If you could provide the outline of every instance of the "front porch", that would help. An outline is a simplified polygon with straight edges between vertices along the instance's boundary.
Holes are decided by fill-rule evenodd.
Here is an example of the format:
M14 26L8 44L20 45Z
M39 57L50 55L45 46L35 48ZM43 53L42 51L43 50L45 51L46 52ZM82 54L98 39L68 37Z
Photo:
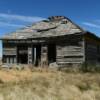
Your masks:
M44 63L48 64L56 61L56 45L52 44L45 45L37 44L38 45L26 46L22 45L24 46L18 46L17 49L17 56L16 60L17 58L17 63L20 64L32 64L36 66L41 65L39 64Z

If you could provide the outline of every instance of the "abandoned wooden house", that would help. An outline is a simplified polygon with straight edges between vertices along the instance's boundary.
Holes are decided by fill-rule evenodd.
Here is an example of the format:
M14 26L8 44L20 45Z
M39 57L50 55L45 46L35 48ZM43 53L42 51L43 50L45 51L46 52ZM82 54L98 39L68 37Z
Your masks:
M84 30L74 23L69 19L63 16L52 16L47 19L48 20L43 20L39 22L35 23L30 26L27 26L12 33L8 34L7 34L1 38L3 46L3 63L14 64L31 64L35 65L44 64L48 64L48 65L55 62L57 65L62 66L69 64L77 64L88 63L95 64L100 63L100 38L95 35L94 34Z

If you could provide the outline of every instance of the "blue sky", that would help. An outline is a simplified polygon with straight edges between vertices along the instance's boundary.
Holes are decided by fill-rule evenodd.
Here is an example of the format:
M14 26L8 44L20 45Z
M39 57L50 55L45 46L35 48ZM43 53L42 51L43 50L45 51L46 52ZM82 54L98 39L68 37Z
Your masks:
M100 0L0 0L0 36L4 35L3 34L11 32L17 29L26 26L24 25L29 25L33 22L39 21L48 17L48 16L57 15L63 15L69 18L76 23L81 26L85 29L95 33L96 35L100 36L100 4ZM1 48L0 51L0 57L2 52L2 50ZM0 42L0 44L0 49L2 46Z

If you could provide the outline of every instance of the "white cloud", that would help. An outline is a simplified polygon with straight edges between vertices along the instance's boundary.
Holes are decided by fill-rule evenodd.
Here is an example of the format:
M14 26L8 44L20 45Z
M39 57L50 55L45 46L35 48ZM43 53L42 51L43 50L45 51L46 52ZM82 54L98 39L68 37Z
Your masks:
M25 16L19 15L7 14L0 13L0 18L11 20L16 20L28 22L35 22L40 21L46 18L38 17Z
M83 24L90 27L96 28L100 28L100 25L95 23L96 24L89 22L84 22L81 24Z
M26 25L36 22L46 19L41 17L36 17L32 16L34 17L28 16L18 15L8 14L0 13L0 27L6 28L10 27L8 28L17 28L24 27Z
M100 20L98 19L99 20L96 20L93 22L99 25L100 25Z
M0 27L6 27L4 26L9 27L24 27L24 25L19 25L10 23L0 22Z

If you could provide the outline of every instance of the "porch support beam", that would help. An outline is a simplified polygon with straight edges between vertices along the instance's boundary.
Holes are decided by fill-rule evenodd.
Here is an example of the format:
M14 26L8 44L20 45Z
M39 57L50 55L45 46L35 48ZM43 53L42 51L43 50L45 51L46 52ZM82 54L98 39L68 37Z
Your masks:
M28 47L28 64L32 64L33 60L32 55L32 47Z
M41 66L47 66L48 64L48 46L46 45L42 45L41 50Z
M36 63L36 59L37 59L36 55L37 51L36 53L36 46L34 49L34 61L33 61L35 66Z

